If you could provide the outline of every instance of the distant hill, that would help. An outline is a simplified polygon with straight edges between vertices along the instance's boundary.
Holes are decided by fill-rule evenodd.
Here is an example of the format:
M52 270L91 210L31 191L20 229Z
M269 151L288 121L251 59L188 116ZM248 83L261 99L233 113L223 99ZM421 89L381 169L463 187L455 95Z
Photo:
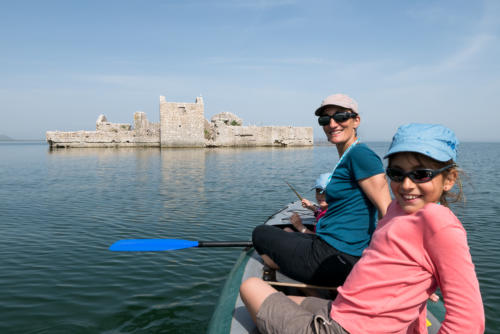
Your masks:
M9 137L5 135L0 134L0 141L13 141L14 139Z

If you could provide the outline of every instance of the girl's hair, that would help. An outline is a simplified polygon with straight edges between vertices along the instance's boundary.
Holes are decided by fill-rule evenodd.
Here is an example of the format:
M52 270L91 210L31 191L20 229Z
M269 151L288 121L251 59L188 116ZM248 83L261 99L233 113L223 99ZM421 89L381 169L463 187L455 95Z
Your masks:
M458 189L454 192L450 191L443 191L439 200L441 204L447 207L449 206L449 203L454 203L460 201L465 202L465 196L463 192L463 187L461 177L464 173L456 164L453 160L449 160L444 162L438 161L427 156L419 153L413 152L403 152L399 153L396 153L390 156L389 157L389 167L391 164L391 158L397 155L405 155L410 156L419 162L423 166L427 168L435 169L439 169L452 164L455 166L442 172L443 177L445 178L453 171L457 171L457 177L455 181L455 184Z

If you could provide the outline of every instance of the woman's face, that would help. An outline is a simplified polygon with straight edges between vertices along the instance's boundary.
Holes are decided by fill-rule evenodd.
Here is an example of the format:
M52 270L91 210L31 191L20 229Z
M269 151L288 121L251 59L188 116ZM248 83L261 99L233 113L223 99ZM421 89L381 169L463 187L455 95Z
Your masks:
M355 130L359 125L360 121L360 117L358 116L355 118L350 118L346 121L337 123L333 118L330 119L330 123L322 127L327 137L328 141L334 144L341 144L353 141L356 136ZM326 115L331 116L338 112L347 111L343 107L331 106L324 109L322 115Z

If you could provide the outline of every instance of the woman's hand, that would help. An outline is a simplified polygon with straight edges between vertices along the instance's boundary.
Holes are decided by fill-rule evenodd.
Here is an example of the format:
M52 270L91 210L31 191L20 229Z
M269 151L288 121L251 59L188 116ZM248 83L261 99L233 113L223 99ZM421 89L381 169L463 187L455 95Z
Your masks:
M296 229L298 231L302 233L314 233L309 230L303 225L302 220L298 214L294 212L290 218L290 221L292 224Z
M299 215L298 215L295 211L290 218L290 221L295 228L300 232L306 227L302 224L302 221Z

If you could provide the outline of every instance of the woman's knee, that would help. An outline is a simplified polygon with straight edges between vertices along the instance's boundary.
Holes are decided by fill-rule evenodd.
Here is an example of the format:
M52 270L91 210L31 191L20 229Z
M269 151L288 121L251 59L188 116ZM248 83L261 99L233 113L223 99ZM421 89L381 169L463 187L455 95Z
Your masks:
M265 231L269 229L267 228L270 226L264 225L260 225L255 228L254 229L252 233L252 241L255 243L256 240L260 240L266 233Z
M265 225L260 225L255 228L252 233L252 242L254 247L260 255L261 254L265 251L265 248L269 245L269 241L268 239L269 235L273 232L274 227Z

